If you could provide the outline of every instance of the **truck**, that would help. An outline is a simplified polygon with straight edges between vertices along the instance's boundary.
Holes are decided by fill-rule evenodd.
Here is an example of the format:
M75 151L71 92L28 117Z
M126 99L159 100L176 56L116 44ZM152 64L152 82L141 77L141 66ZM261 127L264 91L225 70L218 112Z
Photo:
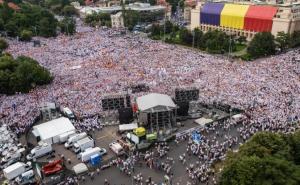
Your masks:
M88 135L84 132L77 134L69 138L65 144L64 143L65 148L69 148L73 146L74 143L81 139L82 139Z
M90 137L86 137L82 139L77 141L77 143L76 141L73 146L73 150L77 155L80 152L82 152L88 148L90 148L94 147L94 140Z
M41 144L33 148L30 152L31 153L26 156L27 161L28 160L30 160L38 158L46 155L51 153L52 151L53 153L53 149L51 145L47 143L41 143Z
M3 168L3 173L6 179L11 180L17 177L23 173L31 169L32 169L31 163L30 162L26 163L27 164L20 162L16 162L18 163L15 163L11 165L4 169Z
M99 154L100 156L100 149L99 147L95 147L93 148L89 148L79 154L82 161L82 162L86 162L90 160L90 157L96 154Z
M71 131L64 133L59 136L60 143L65 143L71 136L75 135L75 131Z
M32 182L32 181L34 177L34 172L31 168L31 170L29 170L25 172L18 176L15 180L18 184L27 184L31 182Z
M136 144L140 143L140 141L139 137L134 134L130 133L127 133L126 138L127 136L127 140L128 139L132 142Z
M109 148L118 156L123 155L125 153L123 147L117 142L113 142L109 144Z

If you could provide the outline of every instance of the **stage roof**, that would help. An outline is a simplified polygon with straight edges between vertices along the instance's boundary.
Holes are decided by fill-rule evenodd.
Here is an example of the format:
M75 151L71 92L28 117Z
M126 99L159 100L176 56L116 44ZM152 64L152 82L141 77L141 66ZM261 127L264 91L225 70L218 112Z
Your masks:
M173 101L170 96L164 94L152 93L144 96L142 96L137 98L137 105L139 110L142 111L146 111L146 110L154 108L159 106L171 108L176 108L176 106L174 102Z

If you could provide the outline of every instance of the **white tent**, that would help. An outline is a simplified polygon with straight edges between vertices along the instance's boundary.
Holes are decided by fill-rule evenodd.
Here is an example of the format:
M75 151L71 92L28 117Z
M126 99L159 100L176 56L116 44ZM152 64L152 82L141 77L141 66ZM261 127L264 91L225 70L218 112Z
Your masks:
M59 136L62 134L67 133L65 132L75 131L75 128L69 119L64 117L60 117L62 118L55 119L50 121L33 127L33 133L36 137L40 137L40 140L45 142L49 144L58 143L59 141Z
M208 119L201 117L203 118L200 118L194 121L196 123L204 127L206 124L213 122L213 120L212 119Z
M87 164L81 163L78 164L73 167L73 171L74 171L76 175L84 173L88 171L88 169L86 165Z

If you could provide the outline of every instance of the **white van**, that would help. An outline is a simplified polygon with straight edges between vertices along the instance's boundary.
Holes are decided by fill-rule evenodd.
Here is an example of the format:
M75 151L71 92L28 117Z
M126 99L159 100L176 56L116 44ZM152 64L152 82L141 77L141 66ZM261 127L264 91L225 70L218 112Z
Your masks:
M66 107L62 109L62 113L67 117L70 119L75 119L75 116L73 112L67 107Z
M85 137L88 135L84 132L77 134L69 138L65 144L64 143L65 148L69 148L73 146L75 142L76 142L81 139L85 138Z
M68 139L69 138L74 135L75 135L75 131L71 131L64 133L59 136L60 143L65 143Z

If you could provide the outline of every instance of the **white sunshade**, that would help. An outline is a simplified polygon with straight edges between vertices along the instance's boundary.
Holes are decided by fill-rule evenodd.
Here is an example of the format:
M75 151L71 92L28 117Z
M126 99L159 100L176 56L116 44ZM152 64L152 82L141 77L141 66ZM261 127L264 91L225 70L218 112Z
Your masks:
M196 123L204 127L206 124L213 122L213 120L212 119L200 118L194 121L196 122Z
M75 173L77 175L85 172L89 170L88 169L87 167L84 163L80 163L78 164L74 166L73 165L73 170Z
M164 106L172 108L176 108L176 106L174 102L173 101L170 96L164 94L152 93L144 96L142 96L137 98L137 105L139 110L144 111L148 109L153 108L157 106Z
M64 117L60 117L62 118L55 119L50 121L33 127L33 133L35 133L35 135L39 135L41 140L46 140L53 137L60 135L67 132L75 130L75 128L69 119Z

